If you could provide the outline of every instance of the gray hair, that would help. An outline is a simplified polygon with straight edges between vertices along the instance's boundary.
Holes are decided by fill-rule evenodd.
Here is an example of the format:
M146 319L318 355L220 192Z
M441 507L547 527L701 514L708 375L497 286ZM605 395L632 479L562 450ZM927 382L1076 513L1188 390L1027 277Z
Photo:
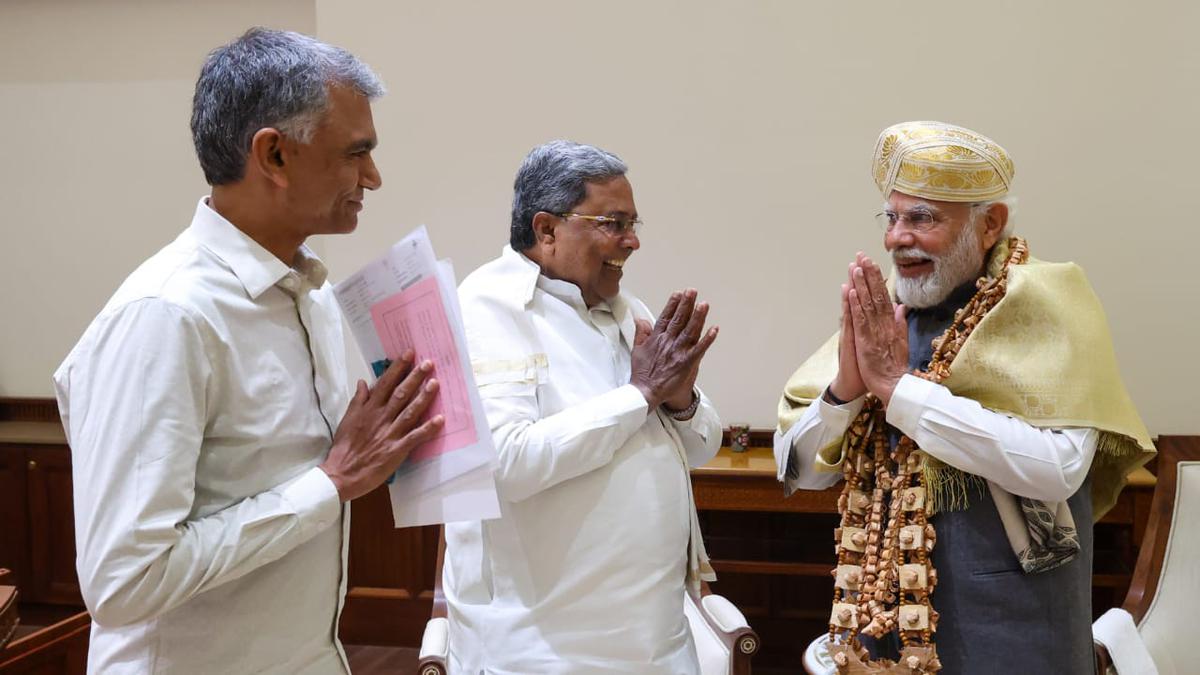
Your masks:
M195 148L207 181L211 186L241 181L253 137L261 129L271 127L304 143L308 143L329 106L328 86L334 85L347 87L372 100L383 95L385 90L378 76L367 66L347 51L298 33L255 27L233 41L210 52L201 69L194 94L191 127Z
M624 175L628 167L618 156L596 147L565 140L555 140L536 147L524 159L515 178L511 221L510 244L514 250L525 251L534 245L535 239L532 224L534 216L541 211L557 214L569 211L586 198L586 184Z
M1006 206L1008 210L1008 216L1006 224L1000 236L1000 240L1006 239L1012 236L1014 225L1017 203L1017 197L1009 195L1001 199L986 202L974 203L971 205L968 223L974 224L985 214L992 205L997 204L1002 204Z

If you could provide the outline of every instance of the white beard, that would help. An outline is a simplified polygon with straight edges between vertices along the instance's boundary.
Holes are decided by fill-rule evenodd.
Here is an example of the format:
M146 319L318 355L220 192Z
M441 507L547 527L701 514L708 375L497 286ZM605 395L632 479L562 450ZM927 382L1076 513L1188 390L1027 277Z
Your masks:
M892 253L893 263L923 260L933 260L934 270L923 277L907 278L896 275L896 295L900 302L911 308L927 308L941 303L958 287L978 277L982 272L984 257L980 244L980 235L972 219L965 224L950 251L938 256L927 253L917 246L895 249Z

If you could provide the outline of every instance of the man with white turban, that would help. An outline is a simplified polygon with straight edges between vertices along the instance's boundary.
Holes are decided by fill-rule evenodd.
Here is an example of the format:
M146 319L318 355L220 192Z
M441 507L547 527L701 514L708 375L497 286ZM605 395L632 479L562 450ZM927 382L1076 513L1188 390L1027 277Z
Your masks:
M1092 673L1091 605L1092 523L1112 507L1129 471L1148 460L1154 448L1119 376L1103 309L1080 268L1072 263L1047 263L1029 257L1026 242L1010 235L1014 164L1002 146L971 130L939 122L907 122L884 129L874 150L873 175L886 203L879 218L894 268L890 285L875 262L859 252L842 287L842 329L793 374L781 397L774 455L787 490L828 488L845 476L831 652L843 670L859 659L898 657L916 672L981 673Z

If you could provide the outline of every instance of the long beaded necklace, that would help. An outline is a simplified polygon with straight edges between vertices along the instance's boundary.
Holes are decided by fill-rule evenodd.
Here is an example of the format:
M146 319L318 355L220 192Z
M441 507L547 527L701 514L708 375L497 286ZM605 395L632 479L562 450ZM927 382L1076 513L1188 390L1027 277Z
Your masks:
M847 452L843 465L844 487L838 503L842 523L835 531L837 566L832 572L835 582L828 648L840 675L878 673L933 674L942 668L932 639L939 617L929 601L938 578L931 559L937 532L928 520L923 472L924 456L911 439L904 435L890 452L884 411L878 399L868 393L864 407L847 432ZM933 343L934 351L928 370L913 374L938 384L950 374L953 361L978 323L1003 297L1007 289L1009 267L1028 261L1027 243L1017 236L1009 239L1010 257L995 278L981 278L977 283L978 291L964 307L956 312L953 324ZM865 634L877 639L894 632L898 634L901 647L899 663L886 659L873 661L858 637Z

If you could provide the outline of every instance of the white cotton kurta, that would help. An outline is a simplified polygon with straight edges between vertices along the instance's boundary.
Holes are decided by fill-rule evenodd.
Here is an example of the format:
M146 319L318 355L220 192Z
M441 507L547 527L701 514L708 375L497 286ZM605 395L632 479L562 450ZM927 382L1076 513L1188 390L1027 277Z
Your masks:
M294 269L284 264L201 201L189 229L128 276L53 377L72 456L77 564L82 593L93 620L88 658L90 673L264 673L324 675L348 671L336 631L343 593L348 519L334 486L320 467L349 400L340 317L323 266L302 247Z
M914 440L923 451L958 469L984 477L1014 495L1055 502L1064 501L1077 491L1087 477L1096 448L1098 432L1090 428L1038 429L1019 419L986 409L973 400L953 395L946 387L906 374L896 386L886 413L886 421ZM788 492L797 489L823 489L838 483L843 473L824 464L817 452L843 436L856 415L861 411L865 398L861 397L838 407L821 397L809 407L785 434L776 429L774 450L779 480L785 482Z
M477 381L500 458L496 476L502 511L500 520L448 524L444 583L449 608L452 669L454 673L696 673L699 668L683 608L690 521L694 510L683 456L692 467L708 461L720 447L720 421L704 396L694 418L680 423L648 410L641 392L629 383L634 317L651 318L641 301L622 295L589 310L575 285L542 277L536 264L506 246L502 256L478 269L459 287L465 325Z

